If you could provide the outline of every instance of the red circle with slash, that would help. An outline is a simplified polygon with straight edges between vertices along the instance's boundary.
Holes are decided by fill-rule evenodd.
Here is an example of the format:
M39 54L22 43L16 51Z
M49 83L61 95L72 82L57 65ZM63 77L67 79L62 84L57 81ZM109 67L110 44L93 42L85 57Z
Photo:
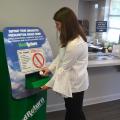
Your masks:
M33 56L32 60L35 67L40 68L43 66L45 61L43 55L40 53L35 53Z

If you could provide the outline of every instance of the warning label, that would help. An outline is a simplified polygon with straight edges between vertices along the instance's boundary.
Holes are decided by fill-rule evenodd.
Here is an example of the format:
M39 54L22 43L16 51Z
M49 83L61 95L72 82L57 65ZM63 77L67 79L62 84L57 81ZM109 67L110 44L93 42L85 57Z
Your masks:
M32 58L33 63L37 68L41 68L44 64L44 58L42 54L40 53L35 53L33 56L33 60Z
M20 66L22 72L27 74L28 73L35 72L33 71L39 70L39 68L43 67L45 64L45 60L44 53L43 49L39 48L30 48L32 49L27 49L17 50L18 57Z

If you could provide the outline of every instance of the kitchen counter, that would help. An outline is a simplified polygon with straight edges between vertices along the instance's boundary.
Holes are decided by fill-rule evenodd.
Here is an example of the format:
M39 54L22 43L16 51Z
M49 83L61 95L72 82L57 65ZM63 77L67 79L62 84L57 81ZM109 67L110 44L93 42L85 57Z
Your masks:
M100 67L109 66L113 66L120 65L120 57L115 56L110 53L105 54L105 53L100 54L102 53L89 53L89 58L88 67Z

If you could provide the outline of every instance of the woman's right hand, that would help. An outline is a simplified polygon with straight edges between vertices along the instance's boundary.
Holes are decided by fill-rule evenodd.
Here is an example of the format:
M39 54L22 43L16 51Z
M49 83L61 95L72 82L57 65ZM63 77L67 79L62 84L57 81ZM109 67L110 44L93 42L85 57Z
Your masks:
M40 68L40 72L39 73L40 75L45 75L45 76L49 74L50 72L50 70L46 67L42 67L44 68ZM42 70L42 74L41 73Z

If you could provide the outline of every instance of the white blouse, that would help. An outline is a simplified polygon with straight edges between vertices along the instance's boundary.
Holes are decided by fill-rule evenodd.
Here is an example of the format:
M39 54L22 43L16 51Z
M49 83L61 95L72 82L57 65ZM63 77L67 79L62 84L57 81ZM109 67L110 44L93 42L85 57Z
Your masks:
M72 97L72 93L79 92L87 90L89 85L88 76L87 68L88 64L88 46L86 42L85 42L80 36L75 39L69 42L67 46L63 48L60 48L59 53L55 59L51 64L49 67L49 70L54 73L53 76L50 81L46 84L47 86L52 88L53 90L54 91L61 94L62 95L66 97Z

